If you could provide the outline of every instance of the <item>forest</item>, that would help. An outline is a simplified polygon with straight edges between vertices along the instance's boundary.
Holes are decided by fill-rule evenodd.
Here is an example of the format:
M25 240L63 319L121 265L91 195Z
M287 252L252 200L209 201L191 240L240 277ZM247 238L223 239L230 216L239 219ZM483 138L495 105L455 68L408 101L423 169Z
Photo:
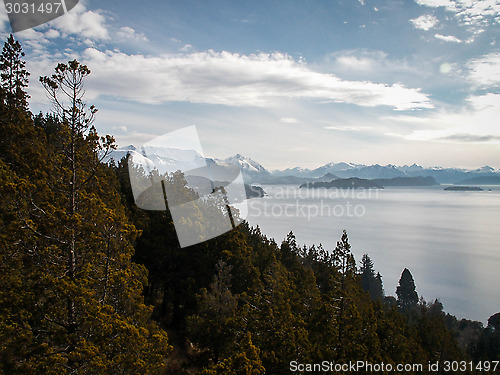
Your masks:
M448 315L439 300L428 302L416 293L415 281L407 268L403 270L395 296L385 294L382 278L367 253L356 264L346 230L332 228L332 236L339 238L335 249L299 246L292 232L279 243L244 222L222 236L185 248L180 248L169 211L144 211L135 206L125 159L106 164L101 161L116 147L112 136L97 133L98 110L86 102L84 84L92 70L76 60L58 64L47 76L33 78L43 86L52 105L51 113L30 113L27 88L30 76L20 43L11 35L5 43L0 58L1 85L0 99L0 374L194 374L275 375L292 373L291 363L307 363L363 361L374 364L424 364L423 373L438 373L428 369L427 364L458 360L469 364L463 373L485 373L477 365L500 360L500 312L491 316L486 327L481 323ZM184 186L182 172L164 176L167 183ZM186 187L183 194L196 195ZM193 231L200 224L193 218Z

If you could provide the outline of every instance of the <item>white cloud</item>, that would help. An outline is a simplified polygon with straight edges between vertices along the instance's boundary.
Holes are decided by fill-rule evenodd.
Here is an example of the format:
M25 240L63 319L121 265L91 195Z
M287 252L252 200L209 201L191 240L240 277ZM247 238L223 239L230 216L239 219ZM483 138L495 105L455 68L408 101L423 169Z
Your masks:
M476 86L487 87L495 86L500 84L500 53L496 52L497 53L491 53L480 58L472 59L467 65L469 72L468 79L473 82Z
M280 122L285 123L293 124L294 123L298 123L298 120L295 118L280 118Z
M414 26L415 28L420 29L427 31L433 28L438 25L439 21L434 15L423 15L415 19L411 19L410 21Z
M431 60L421 58L417 56L410 56L406 58L391 59L385 52L374 50L358 49L356 50L346 50L338 51L329 55L326 59L322 67L322 71L328 70L345 79L354 80L368 80L372 82L381 82L386 83L405 82L406 85L417 87L422 84L422 77L428 78L429 70L432 66Z
M50 27L60 31L64 35L79 35L83 38L88 38L92 40L102 40L109 39L109 34L106 25L105 17L97 11L91 11L86 9L84 2L80 1L74 8L64 15L46 24Z
M117 34L118 37L127 41L144 42L148 41L147 37L142 33L138 33L132 28L127 26L125 27L121 27Z
M464 108L460 111L453 111L441 110L432 114L428 117L412 118L408 116L395 117L385 120L391 120L396 122L411 123L418 125L417 130L405 135L399 135L409 140L422 141L451 142L466 143L487 143L500 144L500 127L497 126L500 122L500 94L491 94L473 96L468 99L469 105Z
M446 42L461 43L463 41L456 37L451 35L447 36L439 34L435 34L434 37L438 39Z
M331 130L343 131L358 132L365 132L372 131L375 129L371 126L336 126L330 125L332 126L325 126L324 129Z
M376 65L385 60L387 55L380 51L369 52L367 51L342 51L342 52L335 54L335 61L337 66L351 70L355 70L365 72L369 72L373 70Z
M5 8L4 1L0 2L0 32L6 32L10 29L10 25L6 9Z
M50 29L44 34L46 38L52 39L53 38L57 38L61 35L59 31L54 29Z
M211 51L195 53L152 57L140 55L129 55L115 51L101 52L94 48L88 48L81 58L93 71L93 78L88 81L88 92L141 102L158 104L173 101L186 101L196 103L206 103L233 106L273 106L283 100L298 99L309 99L324 102L348 103L371 107L378 106L388 106L398 110L406 110L416 108L432 108L427 96L416 89L407 88L400 84L388 85L362 81L347 81L330 74L316 72L287 55L278 53L270 54L241 55L236 53Z
M448 11L455 13L455 15L463 25L484 25L492 23L496 24L500 23L500 2L496 0L415 0L420 5L431 7L443 7Z

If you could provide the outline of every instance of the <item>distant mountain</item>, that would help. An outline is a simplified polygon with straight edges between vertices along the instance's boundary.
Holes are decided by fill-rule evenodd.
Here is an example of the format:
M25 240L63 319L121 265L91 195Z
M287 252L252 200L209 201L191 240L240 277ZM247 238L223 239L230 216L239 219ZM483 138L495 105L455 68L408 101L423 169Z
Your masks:
M348 178L355 177L367 179L389 179L397 177L433 177L437 183L453 184L464 179L483 176L500 176L500 171L488 166L472 170L457 168L444 168L440 167L424 168L416 164L411 165L399 166L389 164L384 166L377 164L368 166L360 164L346 163L329 163L323 166L317 168L307 173L308 170L300 170L300 176L304 178L317 178L327 173L331 173L341 178ZM272 175L283 175L285 171L293 171L292 170L285 170L280 172L274 170ZM293 172L297 175L299 170L297 166Z
M346 162L334 163L333 162L325 165L312 170L309 176L303 176L306 177L315 177L315 178L323 176L328 173L336 175L340 177L351 177L350 171L358 170L367 166L360 164L344 163Z
M485 167L482 167L472 171L473 173L486 174L491 174L497 172L493 167L487 166L483 166Z
M403 172L407 174L410 173L421 173L424 169L423 167L414 163L410 166L407 165L399 167L395 167L397 168Z
M356 177L352 178L344 179L339 179L328 182L317 182L307 183L300 185L300 188L325 188L329 189L333 188L342 189L357 189L361 188L368 189L383 189L383 186L376 183L372 180L362 179Z
M382 166L376 163L375 165L363 167L357 170L356 178L357 177L370 179L381 178L387 179L396 177L400 177L405 176L405 173L399 170L393 165Z
M293 168L289 168L282 170L276 170L272 171L272 175L278 177L286 176L301 177L305 177L307 178L311 176L311 170L306 168L299 167L295 167Z
M127 157L130 152L132 151L136 151L136 147L132 145L129 145L112 151L103 161L105 163L109 163L112 159L116 165L117 164L122 158Z
M316 178L317 181L331 181L337 179L339 179L339 177L331 173L328 173L324 175L324 176Z
M342 179L338 179L327 182L312 182L306 183L300 186L302 188L383 188L387 186L429 186L438 185L434 178L430 177L397 177L389 179L362 179L355 177L354 178Z
M460 181L455 184L457 185L500 185L500 176L496 175L492 176L483 176L466 179Z
M275 184L292 184L299 185L309 182L329 181L340 178L344 179L356 177L363 179L392 179L398 177L432 177L439 184L500 184L500 171L488 166L470 170L458 168L445 168L439 167L425 168L416 164L400 166L389 164L384 166L379 164L369 165L341 162L337 163L331 162L314 169L298 167L276 170L271 173L260 163L240 154L224 159L205 159L213 175L212 179L226 180L223 176L231 175L235 165L241 170L246 183ZM200 155L189 154L190 151L170 149L170 151L158 150L158 155L153 148L148 148L148 159L154 164L165 170L169 170L174 166L184 165L188 167L190 162L199 161ZM112 159L116 162L131 152L143 152L132 145L115 150L106 158L105 163ZM468 181L479 177L488 179Z
M417 177L397 177L389 179L375 179L371 181L385 187L390 186L409 186L407 187L415 186L432 186L439 185L433 177L428 176L426 177L419 176Z
M271 175L271 173L259 163L251 159L240 154L221 160L219 159L214 159L216 163L221 164L221 163L230 164L238 166L241 170L243 175L247 177L266 176Z

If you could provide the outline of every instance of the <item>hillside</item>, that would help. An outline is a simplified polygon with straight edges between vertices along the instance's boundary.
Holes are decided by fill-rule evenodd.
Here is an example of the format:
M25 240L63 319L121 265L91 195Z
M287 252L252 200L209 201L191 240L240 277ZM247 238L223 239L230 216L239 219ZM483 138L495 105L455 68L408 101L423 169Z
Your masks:
M500 176L480 176L482 177L477 177L465 179L457 182L456 185L500 185Z
M383 189L383 187L372 180L361 179L356 177L352 178L344 179L339 179L328 182L316 182L308 183L300 185L300 188L325 188L329 189L333 188L344 189L361 189L359 188L368 189Z

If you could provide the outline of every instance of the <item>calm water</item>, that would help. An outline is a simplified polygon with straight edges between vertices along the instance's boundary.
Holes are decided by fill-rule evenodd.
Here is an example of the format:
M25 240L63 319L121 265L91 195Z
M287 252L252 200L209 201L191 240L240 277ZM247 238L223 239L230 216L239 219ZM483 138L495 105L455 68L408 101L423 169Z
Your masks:
M444 191L444 186L419 188L387 188L383 190L326 190L304 189L288 186L263 186L269 196L249 201L248 221L252 225L259 225L263 233L280 243L291 229L296 236L299 244L322 244L327 251L333 249L343 229L347 230L358 265L363 253L368 253L373 260L376 271L382 273L386 295L394 295L402 271L406 266L412 272L419 295L430 301L439 298L444 305L444 310L457 316L486 322L489 316L500 311L500 187L485 187L483 192L460 192Z

